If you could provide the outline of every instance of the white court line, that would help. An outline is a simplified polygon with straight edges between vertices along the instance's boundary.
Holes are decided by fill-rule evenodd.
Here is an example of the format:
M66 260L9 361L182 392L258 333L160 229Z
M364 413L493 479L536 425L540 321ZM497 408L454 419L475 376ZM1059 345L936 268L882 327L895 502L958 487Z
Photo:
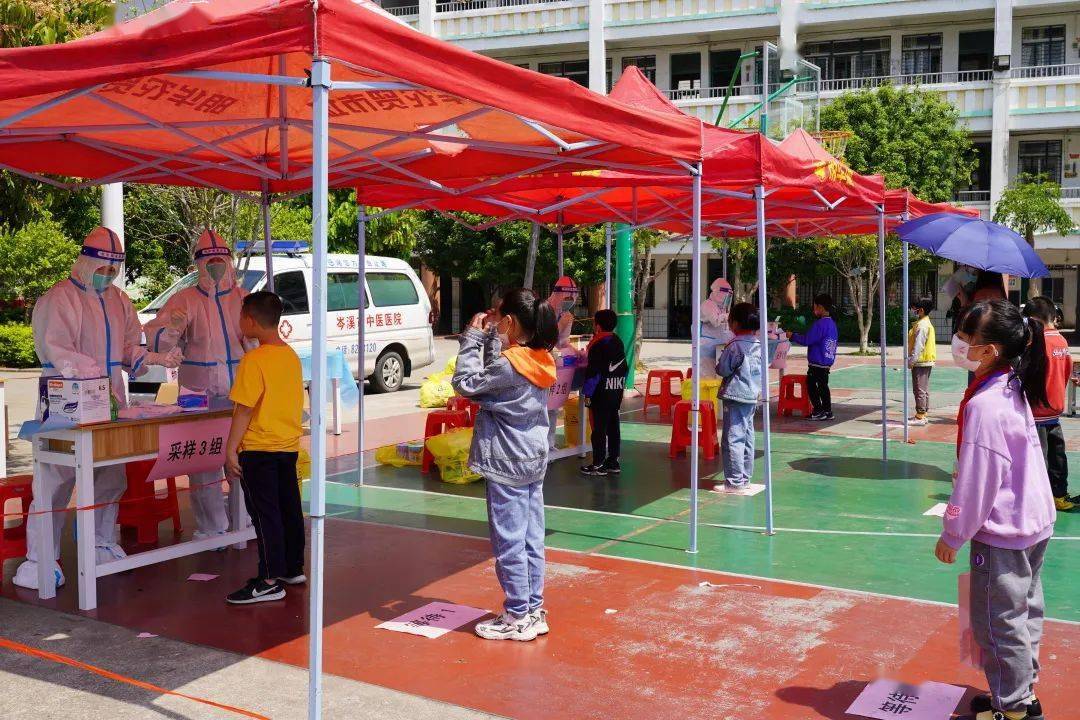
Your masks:
M720 570L688 566L671 563L606 554L602 555L574 549L550 548L555 551L585 556L603 557L604 559L664 567L688 572L755 580L771 583L838 592L861 596L890 600L901 600L921 604L943 607L956 608L958 604L900 595L894 595L834 586ZM467 539L488 544L488 540L481 537L456 532L381 523L373 521L356 520L351 522L382 527L391 527L406 530ZM1047 617L1045 621L1068 625L1080 625L1080 622Z
M868 531L834 530L815 528L798 528L774 527L775 531L780 532L866 536L935 538L939 537L941 533L916 533ZM650 521L688 525L687 521L648 515L641 515L546 504L546 508ZM329 480L326 481L341 485L358 488L393 491L439 496L440 497L466 499L486 503L485 498L412 488L404 488L374 485L357 485ZM700 522L700 526L739 530L748 530L765 532L765 526L727 524ZM1065 541L1080 541L1080 536L1055 536L1050 539Z

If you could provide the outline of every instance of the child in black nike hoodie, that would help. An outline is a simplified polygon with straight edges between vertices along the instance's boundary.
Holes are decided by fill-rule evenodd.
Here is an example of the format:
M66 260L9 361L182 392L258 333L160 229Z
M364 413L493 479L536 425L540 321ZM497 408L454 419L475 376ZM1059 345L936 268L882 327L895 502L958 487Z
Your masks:
M587 350L588 362L585 381L582 389L591 411L593 456L591 464L580 468L584 475L603 476L620 473L620 409L625 388L628 366L624 348L621 339L613 333L617 320L616 313L608 308L597 312L594 319L595 331Z

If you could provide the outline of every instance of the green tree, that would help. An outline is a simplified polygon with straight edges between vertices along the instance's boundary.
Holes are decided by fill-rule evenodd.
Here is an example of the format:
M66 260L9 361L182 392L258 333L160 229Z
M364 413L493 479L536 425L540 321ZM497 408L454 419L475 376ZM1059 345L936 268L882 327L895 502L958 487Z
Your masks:
M993 220L1012 229L1025 237L1028 244L1034 247L1035 233L1041 230L1048 229L1064 236L1073 230L1074 225L1071 215L1060 205L1061 189L1059 184L1042 177L1021 176L1015 183L1004 191L996 207ZM1041 281L1037 279L1030 286L1030 297L1041 293Z
M60 224L50 219L34 221L13 232L6 229L0 231L0 301L14 305L23 304L25 311L25 319L29 320L33 305L48 289L68 276L79 253L79 245L65 235Z

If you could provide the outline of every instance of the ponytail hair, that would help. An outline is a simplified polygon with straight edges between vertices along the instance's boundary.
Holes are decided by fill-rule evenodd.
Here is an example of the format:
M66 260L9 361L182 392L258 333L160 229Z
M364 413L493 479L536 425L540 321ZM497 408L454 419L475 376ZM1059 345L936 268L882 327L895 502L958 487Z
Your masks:
M978 301L967 310L960 323L959 331L973 337L977 335L982 342L998 344L1002 349L1001 360L1013 367L1013 375L1019 382L1029 404L1033 407L1047 405L1046 382L1048 367L1044 335L1044 323L1036 317L1023 317L1016 306L1005 300Z
M546 301L538 297L529 289L517 289L510 291L504 295L499 307L500 314L513 316L525 335L521 344L531 349L552 350L558 339L558 326L554 311Z

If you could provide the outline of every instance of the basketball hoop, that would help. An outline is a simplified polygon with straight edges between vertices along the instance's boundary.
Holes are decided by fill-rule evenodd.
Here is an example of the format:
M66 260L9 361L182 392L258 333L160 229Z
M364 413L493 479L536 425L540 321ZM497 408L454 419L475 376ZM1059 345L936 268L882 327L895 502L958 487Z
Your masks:
M839 130L827 130L809 133L824 147L824 149L838 159L843 159L848 140L854 135L851 131Z

